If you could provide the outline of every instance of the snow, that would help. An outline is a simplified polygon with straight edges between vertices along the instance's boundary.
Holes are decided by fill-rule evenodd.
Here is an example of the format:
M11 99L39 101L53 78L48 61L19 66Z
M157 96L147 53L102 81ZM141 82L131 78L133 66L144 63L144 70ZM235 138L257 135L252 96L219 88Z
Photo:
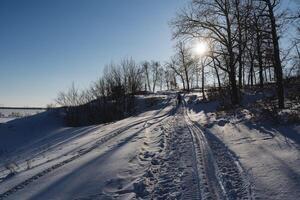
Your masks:
M0 124L3 123L5 123L12 120L23 117L26 117L40 113L45 111L45 109L29 109L23 108L25 109L17 108L9 108L11 109L4 108L0 108Z
M0 117L0 124L3 123L7 123L5 122L11 121L17 118L11 117Z
M272 124L268 122L258 122L252 121L251 110L243 109L233 115L223 114L217 114L215 111L218 105L217 101L194 105L190 105L190 114L193 120L197 121L204 127L207 134L212 134L222 141L237 157L239 161L248 173L254 186L254 193L257 199L298 199L300 195L300 171L299 167L300 161L300 124L288 124L283 125L277 124ZM253 101L253 99L246 101L249 102ZM257 96L252 98L259 99Z
M83 197L91 195L105 195L99 192L99 187L88 187L92 184L98 185L104 191L112 190L112 186L110 180L118 179L121 175L130 171L133 167L128 161L134 156L143 142L145 131L145 123L152 123L164 117L168 116L173 106L169 102L168 105L160 104L158 108L147 111L137 116L128 118L123 120L108 124L77 128L63 127L59 113L53 112L42 113L27 119L22 119L4 124L6 126L1 126L1 137L5 138L1 142L1 147L4 148L12 147L3 154L1 163L3 164L1 174L4 179L0 185L0 193L10 194L11 191L19 190L21 191L9 195L7 199L16 199L20 198L25 199L55 198L59 199L73 197ZM12 164L16 174L9 178L5 177L11 172L4 167L6 163ZM135 191L137 186L134 180L126 180L132 187L129 191ZM56 194L62 187L69 193ZM68 183L69 187L64 186L65 181L68 182L72 180L73 184ZM32 162L28 168L28 160ZM81 187L80 192L76 187Z
M0 108L0 113L6 117L8 117L13 114L11 113L16 113L22 116L29 116L37 114L45 111L45 109L31 109L23 108L25 109L19 108Z
M300 151L300 124L275 124L253 120L253 113L246 107L237 109L234 113L217 112L217 108L220 104L216 101L205 102L200 100L201 93L193 93L185 96L185 100L182 105L176 105L176 94L142 96L138 96L137 115L118 121L105 124L82 127L66 127L63 122L61 110L53 110L0 124L0 199L160 199L298 199L300 195ZM156 102L154 106L150 107L142 101L148 101L156 97L164 100ZM249 100L246 104L250 104L254 100ZM255 100L261 98L254 95Z

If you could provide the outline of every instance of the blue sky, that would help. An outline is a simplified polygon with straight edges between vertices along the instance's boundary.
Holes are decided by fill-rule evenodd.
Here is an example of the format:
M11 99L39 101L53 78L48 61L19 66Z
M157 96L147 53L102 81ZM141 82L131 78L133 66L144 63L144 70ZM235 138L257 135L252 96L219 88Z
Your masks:
M171 31L168 23L175 15L188 1L184 0L0 0L0 106L44 106L54 100L58 92L67 89L73 81L79 88L86 88L101 75L103 67L113 61L117 62L126 57L133 57L136 61L149 60L165 61L171 56L174 43L171 39ZM285 6L299 0L283 0Z
M168 23L178 10L185 5L186 0L25 0L0 0L0 71L0 106L44 106L54 100L58 92L69 87L73 81L81 88L88 87L91 82L101 75L102 68L113 60L117 62L123 58L131 56L138 61L155 59L163 61L169 58L172 53L171 31Z

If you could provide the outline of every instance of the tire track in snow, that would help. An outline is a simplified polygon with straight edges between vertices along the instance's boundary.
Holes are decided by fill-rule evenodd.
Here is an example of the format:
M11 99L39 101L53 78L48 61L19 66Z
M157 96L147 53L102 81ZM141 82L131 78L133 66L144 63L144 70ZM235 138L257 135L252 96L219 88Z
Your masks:
M184 101L184 114L185 120L192 136L194 145L195 153L196 158L195 158L198 171L198 178L201 194L202 199L227 199L231 200L236 199L254 199L252 192L252 186L249 179L247 174L244 171L242 167L229 149L211 133L205 135L199 124L191 120L188 115L186 107L186 103Z
M79 158L97 148L107 142L120 135L127 130L142 123L144 123L150 120L158 119L160 118L167 117L173 113L174 112L174 108L173 108L165 114L160 114L162 111L168 107L168 104L162 108L157 112L155 117L151 116L144 119L138 120L130 124L123 127L118 128L115 130L105 135L98 140L90 142L90 143L94 143L89 147L78 150L76 155L69 158L50 167L39 172L33 176L25 180L18 184L1 194L0 195L0 200L2 200L14 193L22 189L28 185L29 184L35 181L41 177L51 172L56 169L60 168L66 164L71 162Z
M136 197L140 197L145 195L144 194L143 185L141 185L137 178L136 180L132 181L133 185L133 188L125 188L115 190L117 191L113 191L107 192L109 191L103 191L103 190L99 193L94 194L79 198L78 200L81 199L87 199L85 200L92 199L116 199L118 195L122 195L130 193L135 193ZM128 144L129 141L138 136L145 130L150 127L155 126L163 121L169 117L169 115L165 115L160 118L156 118L156 117L148 121L152 121L154 122L149 123L148 122L143 125L144 126L134 133L132 133L124 139L122 139L118 144L114 145L117 149L118 148L124 144ZM117 179L110 179L108 183L114 183L115 180L118 182L123 179L121 178L117 178ZM111 150L112 149L108 150L111 151ZM121 185L117 186L120 187L120 186Z
M215 172L216 167L213 160L211 152L205 141L202 134L196 129L191 121L185 115L184 117L186 121L187 126L190 132L193 142L194 156L194 160L196 168L196 173L198 181L198 185L201 195L202 199L225 199L222 190L222 185L220 185L217 179Z
M197 173L195 162L192 161L195 156L193 156L192 140L183 118L182 112L176 112L174 115L157 128L161 131L160 135L160 141L163 141L161 147L161 151L153 156L148 161L150 164L143 177L144 181L143 181L146 186L148 195L142 197L145 199L161 199L165 200L172 199L200 199L200 193L195 173ZM142 154L145 157L149 157L147 151ZM155 129L153 134L158 131Z
M19 166L27 166L28 165L28 161L34 160L40 156L43 156L45 153L55 149L56 148L60 147L65 144L80 138L83 135L90 134L101 128L110 123L105 123L107 124L101 124L97 126L83 131L79 135L77 134L74 136L70 137L65 140L55 143L55 141L52 141L51 145L49 147L49 143L45 144L42 143L43 145L36 148L31 149L27 154L29 154L31 150L32 152L33 153L29 156L31 157L26 157L20 160L16 161L12 160L11 162L16 163L18 167ZM66 152L57 157L50 159L46 160L45 162L39 163L34 165L31 163L30 169L32 169L40 166L46 163L48 163L59 159L69 155L70 154L77 151L79 149L84 148L84 146L88 145L95 142L96 141L92 141L90 142L86 142L81 145L69 150ZM172 100L170 97L163 102L164 106L153 114L153 116L159 115L171 102ZM0 171L0 184L4 179L5 181L5 176L9 175L10 171L6 169L3 167L5 166L0 166L0 169L4 168L4 169ZM151 119L151 117L147 117L145 120L145 118L135 121L137 122ZM27 170L26 169L26 167L24 167L25 170L17 170L16 173L20 173ZM42 139L36 142L37 143L41 142L49 138L42 138ZM59 141L60 138L59 137L55 139ZM40 149L42 149L41 151L35 152ZM77 130L74 132L78 132L81 130ZM33 144L29 144L32 145L36 145L34 142ZM158 105L154 105L156 106L152 106L153 108ZM84 127L80 128L84 130ZM64 135L61 137L65 137ZM43 147L46 146L46 148ZM111 133L106 133L109 134Z

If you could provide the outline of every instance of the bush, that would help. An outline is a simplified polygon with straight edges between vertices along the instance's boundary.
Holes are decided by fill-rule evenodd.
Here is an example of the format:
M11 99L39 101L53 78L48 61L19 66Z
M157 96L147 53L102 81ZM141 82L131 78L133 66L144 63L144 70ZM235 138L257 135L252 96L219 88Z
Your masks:
M86 125L98 123L109 122L121 119L128 115L133 111L134 105L134 95L140 91L143 85L142 82L142 69L131 59L125 59L118 65L111 64L106 67L102 77L95 82L90 89L79 91L79 89L75 87L74 82L67 92L59 92L57 100L55 101L65 109L66 115L66 120L68 125L75 126Z
M122 119L127 116L134 112L134 96L129 95L121 98L116 99L111 97L109 98L106 97L97 99L83 105L65 107L64 109L66 114L65 118L67 125L72 126L79 126L96 124L109 122Z

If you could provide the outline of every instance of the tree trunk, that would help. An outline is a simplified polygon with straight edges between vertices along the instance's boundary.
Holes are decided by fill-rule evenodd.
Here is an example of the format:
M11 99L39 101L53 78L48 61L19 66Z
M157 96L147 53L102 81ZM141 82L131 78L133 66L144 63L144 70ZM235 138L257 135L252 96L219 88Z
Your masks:
M231 101L233 105L237 105L239 103L238 88L236 82L236 71L234 61L234 56L232 39L231 26L231 22L229 18L229 11L228 13L229 7L228 9L227 4L225 4L225 11L224 13L226 17L227 32L227 36L228 42L227 48L229 56L229 78L231 90Z
M202 96L205 101L206 98L204 88L205 79L204 70L204 64L201 60L201 62L202 70L201 68L202 74Z
M272 76L271 67L269 67L268 69L269 75L269 79L271 83L272 80Z
M183 89L184 90L186 90L185 81L182 77Z
M264 69L264 79L266 83L267 81L267 71L268 70Z
M186 85L187 83L186 87L187 85L187 90L189 93L190 89L189 80L188 71L186 67L184 67L186 79Z
M200 69L196 68L196 87L199 88L199 70Z
M254 70L254 66L252 53L250 53L250 74L249 72L250 79L251 87L253 87L253 76L254 72L253 74Z
M244 86L246 84L245 81L245 69L243 68L242 77L242 81Z
M231 66L231 74L230 72L229 76L231 88L231 100L233 105L237 105L239 103L238 92L237 88L236 79L235 70L232 69L233 68L235 67L233 66Z
M221 85L220 78L217 67L215 61L215 59L213 59L213 62L214 68L216 72L217 79L218 83L218 89L220 90L221 89Z
M239 88L242 88L242 67L243 69L242 56L243 51L242 48L242 29L241 25L240 10L240 5L239 7L240 0L235 0L235 4L237 15L237 20L238 36L238 57L239 69L238 80Z
M232 50L232 46L231 39L229 41L228 53L229 51L229 70L230 68L229 74L229 78L231 90L231 101L233 105L237 105L239 103L238 88L236 82L236 71L234 63L234 54Z
M277 34L275 17L273 11L273 7L270 0L266 0L266 2L268 7L270 20L271 22L271 29L273 45L274 60L274 64L276 80L277 89L278 101L278 105L280 109L284 108L284 97L283 78L282 68L281 64L280 53L278 38Z
M260 87L261 88L263 88L263 81L264 83L263 74L263 64L262 60L261 45L261 41L260 32L257 26L256 29L256 46L258 58L259 70Z
M155 90L158 76L157 71L157 69L155 69L155 74L154 75L155 77L153 81L153 90L152 90L154 94Z
M151 90L151 89L149 77L148 67L145 67L146 73L147 82L149 93Z
M240 55L238 59L240 60L238 60L239 66L239 71L238 78L239 84L239 88L242 88L242 69L243 67L241 58Z

